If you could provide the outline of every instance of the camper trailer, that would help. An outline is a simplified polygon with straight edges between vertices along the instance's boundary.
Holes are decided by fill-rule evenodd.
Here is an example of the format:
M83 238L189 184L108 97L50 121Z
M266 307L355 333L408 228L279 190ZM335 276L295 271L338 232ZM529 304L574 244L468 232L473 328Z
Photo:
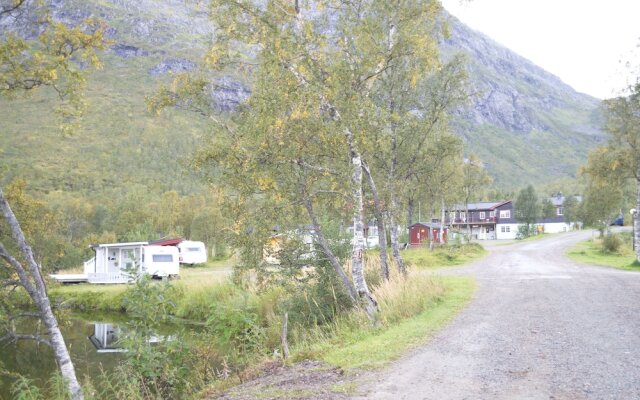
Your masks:
M150 245L146 242L134 242L128 243L99 244L91 246L95 252L95 257L84 265L84 271L89 283L125 283L131 281L133 272L145 273L155 277L169 277L179 275L179 259L178 248L171 246L160 246Z
M177 247L179 251L179 262L182 264L198 264L207 262L207 254L205 246L203 242L197 241L192 241L184 240L177 244Z

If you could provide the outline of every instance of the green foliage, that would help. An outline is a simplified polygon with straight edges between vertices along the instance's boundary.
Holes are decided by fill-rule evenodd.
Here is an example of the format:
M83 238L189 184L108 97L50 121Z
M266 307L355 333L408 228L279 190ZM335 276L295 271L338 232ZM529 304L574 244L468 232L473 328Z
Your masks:
M603 237L602 242L602 250L609 253L617 253L622 245L622 242L618 235L609 233Z
M590 179L585 192L584 199L580 206L579 213L581 218L585 225L594 227L600 229L601 235L608 229L611 222L618 213L621 207L623 200L623 192L622 188L617 182L605 179ZM590 155L590 163L593 158L594 154Z
M551 201L552 200L547 199L543 199L541 205L541 217L544 218L552 218L556 216L556 208Z
M40 400L44 398L40 390L37 386L33 384L33 381L25 377L20 376L12 386L11 391L15 399L20 400Z
M529 185L520 191L516 199L514 206L515 219L524 224L522 227L522 231L519 230L518 234L522 234L523 239L536 233L535 232L533 224L536 222L540 215L540 207L537 195L532 185Z
M179 332L171 337L157 337L161 323L166 323L175 311L176 304L173 299L177 296L175 288L167 282L160 285L153 285L148 274L137 277L135 286L127 290L123 302L128 312L132 318L127 325L127 336L120 341L126 349L126 369L139 379L139 384L161 398L174 397L180 397L186 388L189 369L186 363L189 350L187 342L182 339L184 332Z
M258 350L262 350L266 335L264 327L260 325L261 322L256 310L256 304L248 301L247 296L242 295L231 297L222 302L212 304L210 310L210 316L207 322L207 328L225 345L241 354L252 354Z
M58 373L53 373L46 383L46 387L42 388L36 385L33 380L19 375L11 387L11 392L14 400L70 400L70 395L67 389L66 384L62 376Z
M640 266L637 262L632 246L632 237L626 232L621 234L613 234L619 237L621 245L615 253L609 252L603 250L603 243L604 237L601 239L595 239L578 243L567 251L567 255L572 259L578 262L593 265L604 266L626 270L638 271Z

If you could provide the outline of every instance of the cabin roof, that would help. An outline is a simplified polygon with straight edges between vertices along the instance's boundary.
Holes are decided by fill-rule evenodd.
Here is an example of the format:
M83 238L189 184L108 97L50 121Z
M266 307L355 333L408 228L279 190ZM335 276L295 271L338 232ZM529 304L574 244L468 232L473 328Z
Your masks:
M175 246L185 240L181 238L170 238L168 239L162 239L149 242L150 245L163 246Z
M93 244L89 246L94 249L100 248L119 247L127 247L142 246L150 244L147 242L126 242L124 243L119 243L97 244Z
M415 223L409 226L409 228L416 226L421 226L429 228L433 228L440 229L441 225L440 222L431 222L427 223L417 222L419 223ZM449 227L445 223L444 227L447 228Z

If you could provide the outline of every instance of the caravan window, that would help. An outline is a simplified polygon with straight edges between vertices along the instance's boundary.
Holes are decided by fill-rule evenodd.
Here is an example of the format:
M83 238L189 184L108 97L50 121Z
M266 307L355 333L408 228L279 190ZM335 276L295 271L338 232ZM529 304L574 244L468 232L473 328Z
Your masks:
M153 262L173 262L173 256L170 254L153 254L152 257Z
M187 248L187 251L192 252L199 252L200 250L200 248L198 247L191 247Z

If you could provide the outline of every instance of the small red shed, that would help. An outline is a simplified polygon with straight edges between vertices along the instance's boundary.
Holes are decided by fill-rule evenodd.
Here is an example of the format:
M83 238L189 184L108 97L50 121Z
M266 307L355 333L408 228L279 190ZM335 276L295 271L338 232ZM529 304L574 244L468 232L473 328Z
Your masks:
M413 246L421 245L423 243L428 242L432 240L436 243L440 243L440 231L441 227L439 223L415 223L409 227L409 244ZM445 225L443 235L443 242L446 243L447 241L448 229Z

